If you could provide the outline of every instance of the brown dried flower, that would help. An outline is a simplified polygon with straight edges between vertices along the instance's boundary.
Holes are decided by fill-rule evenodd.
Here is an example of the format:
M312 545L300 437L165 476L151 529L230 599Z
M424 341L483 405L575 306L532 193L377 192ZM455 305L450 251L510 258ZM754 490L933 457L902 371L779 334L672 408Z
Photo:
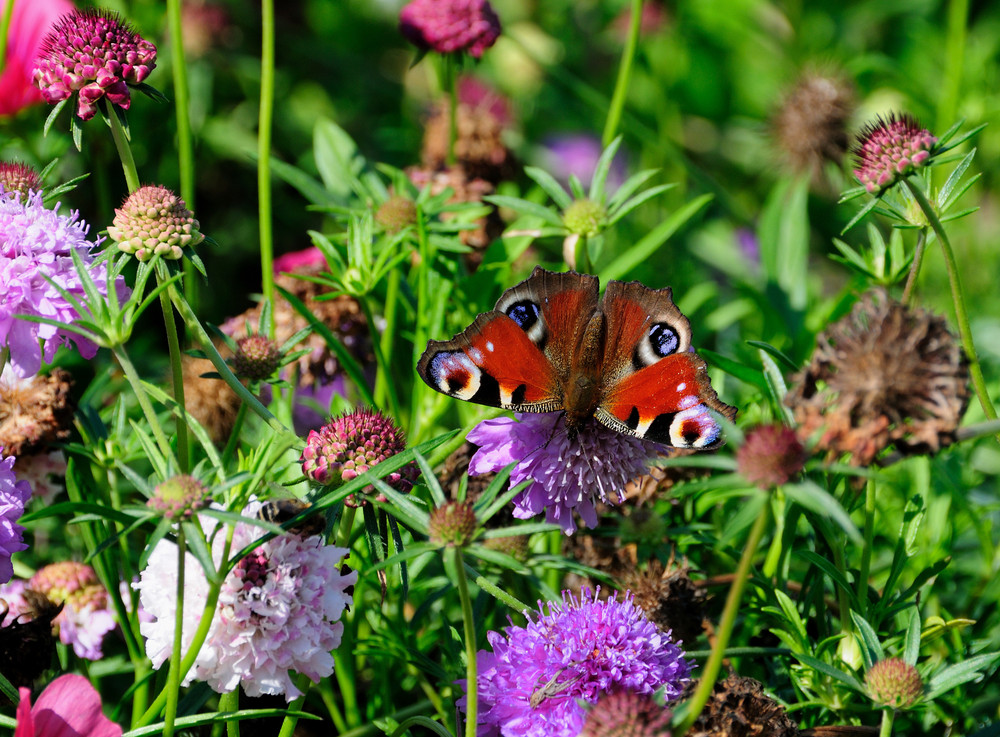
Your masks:
M644 570L632 569L622 577L623 588L632 591L635 603L646 613L647 617L665 631L671 631L673 639L683 644L689 649L702 631L704 612L705 592L694 585L689 575L690 569L686 563L676 567L672 558L665 567L659 560L653 559Z
M44 451L49 444L68 436L72 425L73 409L69 394L73 383L72 376L66 371L56 368L46 375L38 375L25 379L18 379L8 367L0 378L0 447L3 457L15 456L19 457Z
M214 443L223 443L227 441L234 425L240 404L240 399L227 383L218 378L203 377L203 374L215 372L215 368L209 360L183 355L182 362L185 408L206 430ZM228 352L224 346L217 346L224 357Z
M750 678L733 675L715 684L712 695L701 714L687 733L687 737L797 737L799 733L798 727L786 714L783 707L765 694L760 683ZM683 698L690 696L699 682L693 681L686 686Z
M836 77L809 73L802 76L784 100L774 119L775 137L789 164L794 170L819 175L825 162L841 165L847 152L849 143L848 123L855 107L853 90L844 80Z
M811 363L793 379L794 386L785 401L794 410L799 438L806 442L818 435L816 447L834 456L848 452L854 465L868 465L890 444L905 455L932 453L955 441L955 433L970 398L968 366L964 353L951 334L944 319L920 309L912 309L888 297L883 291L874 291L859 301L848 316L827 328L820 336Z
M470 178L480 178L494 184L512 177L516 169L513 155L502 140L505 120L496 114L486 98L475 104L459 100L456 115L456 139L454 145L455 161L464 168ZM450 127L450 105L446 102L435 107L426 122L423 141L422 160L424 166L431 169L444 169L447 161Z

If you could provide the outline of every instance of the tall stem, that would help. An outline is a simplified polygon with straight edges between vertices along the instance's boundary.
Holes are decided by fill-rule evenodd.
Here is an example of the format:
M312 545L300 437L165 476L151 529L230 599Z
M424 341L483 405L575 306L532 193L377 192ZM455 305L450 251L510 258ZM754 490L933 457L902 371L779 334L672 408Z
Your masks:
M190 121L189 93L181 16L181 0L167 0L167 13L171 43L172 71L177 132L177 146L180 188L180 195L189 209L195 211L194 161L193 142ZM197 307L198 282L195 276L196 271L192 262L185 258L184 263L185 276L184 280L185 296L189 303Z
M183 526L179 526L177 533L178 559L176 593L176 603L173 640L173 646L171 651L167 684L166 689L166 703L163 733L165 737L170 737L173 733L179 699L179 693L181 682L181 666L183 630L183 610L185 578L186 538Z
M467 700L465 733L466 737L476 737L478 724L478 673L475 626L471 600L461 550L456 548L453 557L456 573L457 584L462 608L464 636L466 655L466 684Z
M858 600L861 611L859 613L863 616L867 616L868 594L868 585L870 574L874 528L876 486L874 478L869 478L866 485L865 500L865 518L864 523L862 555L858 580Z
M884 709L883 711L879 734L879 737L891 737L895 713L892 709Z
M974 345L955 256L946 232L934 208L920 187L915 185L907 177L903 183L919 205L941 244L949 280L960 338L970 363L969 368L974 387L983 410L988 419L997 419L998 415L990 399L982 369Z
M753 557L760 543L770 515L770 505L765 500L752 527L730 589L716 634L716 643L702 673L696 690L690 701L685 704L685 714L675 734L684 735L690 729L702 711L713 691L735 623L740 602L748 579Z
M182 358L176 322L173 309L168 292L164 289L158 293L167 336L174 397L179 407L178 417L175 424L177 436L177 461L181 473L188 473L190 465L187 417L185 410L185 401ZM156 281L162 284L169 276L162 260L155 264Z
M912 301L916 280L919 273L926 250L926 229L920 229L918 236L913 259L901 299L901 303L908 304Z
M442 60L445 92L448 97L448 142L446 162L449 166L454 165L456 160L455 151L455 145L458 137L457 112L458 105L457 86L457 75L456 62L453 54L445 54Z
M258 129L258 164L259 234L263 293L269 304L275 304L275 294L273 270L273 245L270 161L275 79L275 35L274 0L261 0L262 22L261 87ZM275 314L272 310L270 327L272 334L275 328Z
M107 110L114 142L121 161L128 190L130 194L139 188L139 179L134 159L127 136L113 104L109 103Z
M166 436L145 390L142 385L142 380L130 359L123 344L112 348L113 353L120 364L142 410L147 423L162 454L165 459L171 458L173 454L169 441Z
M630 7L630 21L628 34L622 56L615 88L611 100L602 137L602 145L605 149L616 137L622 116L631 78L632 70L640 33L642 16L642 0L631 0Z

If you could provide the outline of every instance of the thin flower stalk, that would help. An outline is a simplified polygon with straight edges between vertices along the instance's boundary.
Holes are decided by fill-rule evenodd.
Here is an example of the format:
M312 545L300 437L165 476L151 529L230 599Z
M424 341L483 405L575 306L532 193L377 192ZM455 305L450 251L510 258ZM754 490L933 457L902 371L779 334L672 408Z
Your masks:
M711 695L725 656L725 652L734 627L742 595L749 577L752 560L763 536L769 517L770 506L764 501L750 532L729 591L716 635L716 642L711 654L702 671L697 689L691 699L682 706L684 716L676 731L679 735L686 734L701 713Z
M998 415L989 395L981 365L975 349L956 260L949 238L933 206L919 186L914 185L908 177L903 183L918 205L937 236L942 248L952 294L960 338L969 360L969 372L977 395L984 412L988 419L997 419Z
M124 345L120 344L112 347L112 351L123 371L134 393L159 449L164 459L173 459L173 451L143 385L142 379L131 360Z
M263 295L269 304L275 304L275 291L273 267L272 201L270 164L275 84L275 25L274 0L262 0L261 7L262 28L261 55L261 83L258 128L258 213ZM276 327L274 312L272 312L270 330L272 335Z
M180 409L176 422L178 467L182 473L186 473L190 470L187 416L183 409L185 405L184 393L183 370L178 332L173 310L167 290L162 290L159 295L161 310L163 314L168 342L174 397ZM155 265L158 284L161 284L170 277L162 260Z
M453 562L456 574L456 581L462 608L466 661L467 699L465 733L466 737L476 737L478 725L478 671L476 635L474 618L461 548L452 548Z
M874 478L869 478L866 483L864 512L865 514L863 532L863 545L861 551L861 561L858 582L858 600L861 616L867 616L868 600L868 584L871 566L872 548L874 533L876 486Z
M879 737L890 737L892 733L895 714L893 709L886 708L882 710L882 718L880 724Z
M633 66L641 27L643 0L631 0L630 7L630 20L628 34L622 56L615 88L611 100L602 137L602 146L607 147L615 138L619 128L630 84Z
M129 194L137 190L140 186L136 165L130 147L127 133L122 125L115 109L109 109L108 114L114 142L123 166L123 170Z
M183 605L177 605L174 626L174 640L170 659L166 690L167 695L164 719L164 728L163 733L165 737L172 737L176 718L182 677L181 672L181 651L183 640ZM185 590L185 566L187 546L186 536L183 525L178 525L177 535L178 557L176 596L178 602L183 602Z

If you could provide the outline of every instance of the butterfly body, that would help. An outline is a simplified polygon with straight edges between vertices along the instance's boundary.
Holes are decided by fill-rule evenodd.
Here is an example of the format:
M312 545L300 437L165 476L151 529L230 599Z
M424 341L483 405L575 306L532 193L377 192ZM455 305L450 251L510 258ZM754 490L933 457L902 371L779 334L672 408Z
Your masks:
M573 435L594 420L618 432L677 447L708 449L721 444L721 430L709 409L733 419L736 409L721 402L709 383L704 362L690 351L690 324L673 303L670 289L652 290L637 282L611 281L600 300L597 277L583 274L550 272L537 267L528 279L505 291L492 312L480 314L470 327L449 341L430 341L417 367L420 375L432 388L459 399L521 412L564 412L568 432Z

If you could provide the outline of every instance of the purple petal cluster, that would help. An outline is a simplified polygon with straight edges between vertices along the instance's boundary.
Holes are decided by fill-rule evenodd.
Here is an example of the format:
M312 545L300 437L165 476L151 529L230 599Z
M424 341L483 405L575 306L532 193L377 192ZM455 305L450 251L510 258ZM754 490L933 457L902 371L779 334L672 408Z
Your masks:
M937 140L928 130L922 129L915 119L909 115L897 116L892 114L886 119L877 118L866 126L854 151L857 163L854 173L869 193L878 193L925 164Z
M156 66L156 46L133 31L116 13L103 10L84 9L62 16L43 41L35 63L34 80L48 103L56 104L78 93L77 115L84 120L92 119L97 110L97 103L103 97L126 110L131 105L128 84L140 84Z
M470 461L469 472L474 475L496 472L512 463L517 463L509 478L511 487L527 480L533 482L514 499L514 516L523 519L545 512L547 522L559 524L567 535L576 530L572 512L578 512L588 528L597 525L596 502L618 503L627 483L646 472L646 461L658 452L659 445L615 432L595 422L590 423L574 437L569 436L562 413L517 415L516 419L500 418L482 421L466 438L480 448Z
M586 589L579 600L564 591L563 601L541 605L525 627L509 626L503 633L491 632L486 635L493 651L478 652L479 735L485 737L501 734L505 737L577 737L583 726L587 714L580 702L595 704L603 693L624 688L645 695L663 688L667 701L677 698L692 669L680 649L668 635L647 619L628 592L621 601L614 597L603 601Z
M31 495L31 488L27 481L18 481L13 471L15 460L13 456L0 461L0 584L10 581L13 574L13 568L11 560L13 553L24 550L28 547L23 541L24 528L18 522Z
M74 251L79 255L102 294L106 294L106 273L103 265L93 265L92 248L97 245L85 240L89 227L74 211L65 216L45 207L40 192L31 192L25 197L0 191L0 295L0 348L10 348L10 362L19 377L33 376L40 368L43 352L39 342L44 344L44 360L51 361L58 347L74 342L84 358L93 358L98 346L76 334L53 325L19 319L17 315L39 316L67 324L73 323L79 316L76 309L49 279L71 295L81 299L85 295L81 280L70 255Z
M485 0L414 0L403 8L400 14L400 33L419 48L443 54L466 52L479 59L483 52L494 44L501 31L500 21L491 5Z

